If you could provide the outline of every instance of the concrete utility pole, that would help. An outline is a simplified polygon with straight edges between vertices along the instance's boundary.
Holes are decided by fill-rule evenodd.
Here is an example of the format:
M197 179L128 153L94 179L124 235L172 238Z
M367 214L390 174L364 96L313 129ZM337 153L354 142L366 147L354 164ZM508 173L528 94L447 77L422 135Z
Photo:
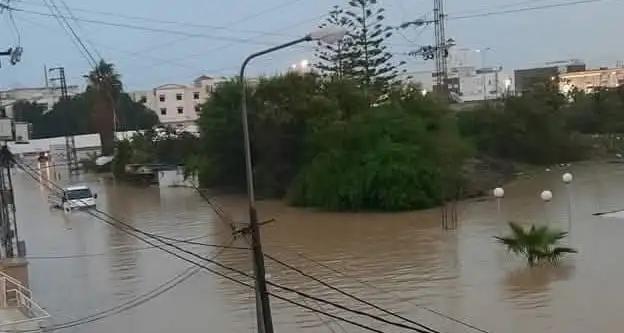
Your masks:
M66 160L68 168L70 175L74 173L78 173L78 164L76 151L75 144L75 139L73 135L70 135L69 116L65 121L65 132L66 154ZM52 78L51 81L59 81L61 93L61 101L65 101L69 100L68 91L64 67L56 67L48 69L50 72L54 71L58 71L58 77Z

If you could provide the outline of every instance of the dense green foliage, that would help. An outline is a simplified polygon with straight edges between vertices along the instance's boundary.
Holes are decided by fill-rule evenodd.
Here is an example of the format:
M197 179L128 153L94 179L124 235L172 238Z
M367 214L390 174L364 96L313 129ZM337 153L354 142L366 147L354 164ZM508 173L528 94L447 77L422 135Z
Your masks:
M455 181L463 158L468 154L469 150L459 137L453 116L442 105L423 97L412 87L392 92L386 102L377 106L369 107L365 96L354 82L347 81L325 81L314 75L289 74L260 81L249 93L249 114L256 182L259 193L269 196L281 196L287 193L290 200L296 204L334 209L370 209L393 210L432 207L451 192L444 193L447 181ZM240 117L240 85L234 80L220 87L203 107L200 122L205 160L193 164L199 168L202 184L207 185L231 186L242 188L245 180L242 147Z
M346 120L338 120L319 130L312 137L312 157L307 160L291 190L290 199L296 204L320 206L329 209L366 209L393 210L431 207L452 196L461 184L459 172L462 160L471 152L458 136L453 116L442 106L427 98L411 93L412 89L394 92L390 101L378 107L367 109Z
M134 102L128 94L124 93L119 74L115 70L112 64L101 61L95 69L88 74L88 85L85 92L59 101L48 111L43 106L25 101L18 101L13 107L15 120L32 123L33 129L33 138L40 138L93 133L100 133L102 137L104 155L112 152L113 128L119 131L130 130L149 129L158 123L158 116L140 103Z
M600 144L609 151L613 151L622 152L621 142L617 139L624 134L624 87L620 87L613 89L602 89L589 93L574 91L569 94L570 104L568 119L568 125L570 128L585 134L600 134L604 141Z
M328 99L323 96L316 77L309 75L303 76L292 74L272 79L261 79L255 89L249 91L249 120L256 178L256 182L261 194L273 196L284 194L286 187L297 171L305 137L310 124L334 113ZM201 114L200 123L207 158L203 167L212 170L203 181L207 184L216 185L241 186L245 182L242 146L242 137L240 113L240 84L234 80L221 86L204 106Z
M578 251L568 247L557 247L558 243L567 236L567 233L554 230L546 226L541 226L537 227L533 224L528 230L516 223L512 222L509 224L511 231L510 236L500 237L495 237L500 243L507 247L508 250L516 254L524 256L531 267L536 264L544 261L548 261L553 263L559 261L564 254L575 253Z
M577 132L568 125L570 106L563 95L558 92L554 86L546 85L540 89L536 89L521 96L507 98L500 103L487 105L479 109L459 114L459 122L462 134L472 139L480 152L490 156L538 164L547 164L559 162L565 162L582 158L584 153L584 147Z
M17 121L22 121L31 123L33 127L33 138L41 138L63 136L68 133L73 135L95 133L99 130L93 116L93 96L90 90L66 100L57 102L47 113L44 106L24 101L17 102L14 106L14 116ZM118 119L118 130L126 130L149 129L158 123L158 118L156 114L139 103L133 102L127 94L123 93L118 97L116 108Z

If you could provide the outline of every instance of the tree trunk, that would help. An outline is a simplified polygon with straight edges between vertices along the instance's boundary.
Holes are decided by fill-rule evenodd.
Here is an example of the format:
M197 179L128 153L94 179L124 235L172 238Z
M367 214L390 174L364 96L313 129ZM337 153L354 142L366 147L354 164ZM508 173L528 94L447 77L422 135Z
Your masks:
M102 155L106 155L108 156L113 155L114 149L114 142L113 123L114 119L112 106L110 98L107 99L106 96L101 96L107 92L101 92L97 98L95 106L94 119L95 127L100 136L102 151Z

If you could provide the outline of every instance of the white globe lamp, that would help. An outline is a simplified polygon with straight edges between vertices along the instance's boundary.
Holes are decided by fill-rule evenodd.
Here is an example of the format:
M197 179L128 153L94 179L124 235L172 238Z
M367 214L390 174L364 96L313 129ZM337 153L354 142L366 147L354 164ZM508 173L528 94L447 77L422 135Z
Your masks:
M541 194L540 196L541 198L544 202L548 202L552 200L553 196L552 192L548 190L544 190Z

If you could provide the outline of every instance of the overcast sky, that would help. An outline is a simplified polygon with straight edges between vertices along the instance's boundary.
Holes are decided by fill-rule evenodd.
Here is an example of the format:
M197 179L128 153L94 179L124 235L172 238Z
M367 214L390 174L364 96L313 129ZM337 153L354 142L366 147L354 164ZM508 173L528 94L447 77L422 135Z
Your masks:
M98 52L107 60L117 66L127 90L148 89L166 83L189 83L199 75L233 75L246 55L269 45L301 36L323 21L322 16L334 5L346 5L345 0L71 0L64 0L78 18L182 32L188 36L160 31L144 31L84 22L70 22L94 53ZM448 16L447 35L457 41L458 58L478 66L484 60L487 65L502 65L507 73L516 68L536 66L548 61L575 58L585 60L590 67L612 66L624 57L623 43L619 39L623 26L624 0L606 0L547 9L462 19L452 19L457 16L577 1L568 0L446 0L446 9ZM1 59L0 88L43 86L43 66L65 66L70 84L84 84L83 76L91 67L54 18L23 12L14 12L14 18L24 49L22 62L15 66L9 65L7 59ZM254 62L250 69L250 75L276 73L303 59L314 59L313 44L282 51ZM433 0L378 0L387 10L387 24L394 25L426 15L432 16ZM400 54L413 49L412 45L430 44L433 39L433 26L403 31L402 35L396 34L389 43L393 53ZM18 39L6 11L0 16L0 44L3 48L17 44ZM43 0L11 0L11 6L41 13L50 13ZM406 65L409 71L429 70L434 64L411 58ZM104 12L176 22L162 23L94 12ZM490 48L484 59L472 50ZM54 1L63 10L60 0Z

